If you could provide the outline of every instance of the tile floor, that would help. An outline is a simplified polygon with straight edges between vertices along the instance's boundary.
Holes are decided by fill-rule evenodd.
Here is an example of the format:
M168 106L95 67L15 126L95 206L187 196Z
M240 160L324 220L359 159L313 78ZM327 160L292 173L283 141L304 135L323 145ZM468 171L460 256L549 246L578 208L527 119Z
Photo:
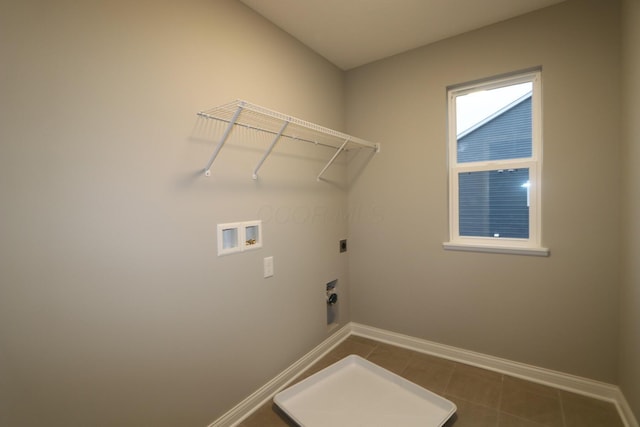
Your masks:
M446 423L446 427L618 427L624 426L613 404L526 381L498 373L470 366L355 336L350 336L300 376L299 381L350 354L357 354L454 402L458 408L456 414ZM264 427L297 426L289 419L270 401L241 423L238 427Z

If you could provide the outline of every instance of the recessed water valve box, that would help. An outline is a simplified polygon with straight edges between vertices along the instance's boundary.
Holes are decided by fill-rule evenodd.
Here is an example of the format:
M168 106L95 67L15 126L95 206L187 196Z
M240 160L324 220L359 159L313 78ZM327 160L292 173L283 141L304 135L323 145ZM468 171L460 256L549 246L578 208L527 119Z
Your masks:
M242 223L244 230L244 249L256 249L262 247L262 232L261 221L250 221Z
M240 227L238 223L228 223L224 224L218 224L217 229L217 243L218 255L232 254L233 253L239 252L243 249L240 245Z
M262 247L262 233L261 220L253 221L231 223L217 224L217 242L218 256L242 252L246 250L256 249Z

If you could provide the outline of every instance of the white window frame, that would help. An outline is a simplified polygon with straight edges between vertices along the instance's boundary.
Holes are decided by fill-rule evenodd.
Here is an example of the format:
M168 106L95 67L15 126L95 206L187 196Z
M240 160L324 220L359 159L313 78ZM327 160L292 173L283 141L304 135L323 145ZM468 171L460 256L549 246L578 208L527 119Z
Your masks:
M468 251L522 254L526 255L549 256L549 250L541 246L541 183L542 161L542 95L540 70L535 70L452 87L448 88L448 156L449 184L449 215L450 241L443 243L444 249ZM524 158L489 161L457 163L456 97L482 90L489 90L532 81L532 154L530 158ZM460 173L519 168L529 168L529 239L517 238L459 236L459 190L458 177Z

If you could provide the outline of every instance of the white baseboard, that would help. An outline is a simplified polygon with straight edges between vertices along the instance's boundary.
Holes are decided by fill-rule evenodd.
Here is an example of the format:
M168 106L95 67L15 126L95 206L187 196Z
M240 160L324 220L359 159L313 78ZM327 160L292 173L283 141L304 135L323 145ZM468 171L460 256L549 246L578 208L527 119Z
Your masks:
M445 345L385 330L351 322L340 329L315 348L207 427L228 427L236 426L269 400L279 391L283 389L310 366L351 335L355 335L470 365L494 371L579 394L614 403L626 427L640 427L626 399L618 386L568 374Z
M245 419L269 400L277 393L298 377L303 372L332 349L350 336L351 332L350 323L343 327L334 333L323 342L249 396L207 427L228 427L235 426Z
M631 409L623 393L619 390L619 394L618 398L616 402L616 405L626 427L639 427L639 423Z
M440 357L490 370L583 395L611 402L615 404L626 427L640 427L626 400L619 387L614 385L547 369L508 360L437 343L356 323L351 323L351 334L360 336Z

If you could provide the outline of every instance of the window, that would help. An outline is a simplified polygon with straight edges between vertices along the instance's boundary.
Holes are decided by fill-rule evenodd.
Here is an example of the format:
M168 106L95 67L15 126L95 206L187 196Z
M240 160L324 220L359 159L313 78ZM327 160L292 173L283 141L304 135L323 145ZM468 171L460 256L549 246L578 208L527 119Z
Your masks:
M449 165L450 241L444 244L445 249L548 255L548 250L540 246L541 221L541 117L541 92L540 71L534 71L472 84L456 86L448 90L449 125L448 148Z

